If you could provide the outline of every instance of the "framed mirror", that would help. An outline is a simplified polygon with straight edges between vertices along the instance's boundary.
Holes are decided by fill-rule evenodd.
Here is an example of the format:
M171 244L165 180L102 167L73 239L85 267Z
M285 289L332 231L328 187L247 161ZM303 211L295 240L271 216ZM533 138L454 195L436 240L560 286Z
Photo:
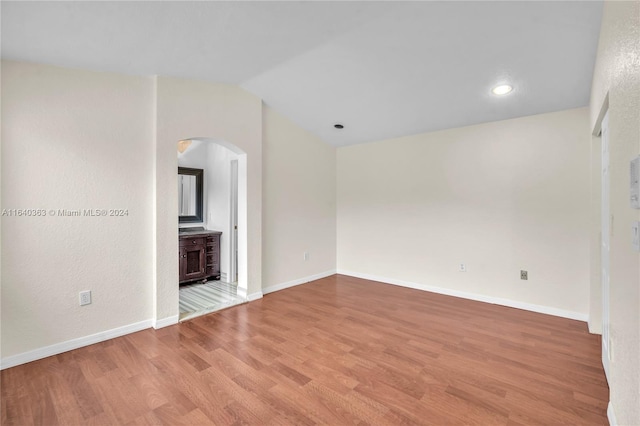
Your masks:
M203 218L203 169L178 167L178 201L179 223L189 223L202 222Z

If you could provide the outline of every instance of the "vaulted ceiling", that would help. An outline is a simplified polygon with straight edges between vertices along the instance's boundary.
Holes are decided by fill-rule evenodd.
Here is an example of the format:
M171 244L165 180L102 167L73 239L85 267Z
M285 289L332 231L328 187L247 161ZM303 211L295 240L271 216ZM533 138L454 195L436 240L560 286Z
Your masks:
M265 103L327 142L340 146L584 106L588 104L600 25L602 5L601 1L423 2L186 2L143 1L137 2L1 2L2 58L137 75L166 75L239 85L263 99ZM490 89L500 83L509 83L515 89L509 95L498 97ZM334 129L336 122L345 125L343 130Z

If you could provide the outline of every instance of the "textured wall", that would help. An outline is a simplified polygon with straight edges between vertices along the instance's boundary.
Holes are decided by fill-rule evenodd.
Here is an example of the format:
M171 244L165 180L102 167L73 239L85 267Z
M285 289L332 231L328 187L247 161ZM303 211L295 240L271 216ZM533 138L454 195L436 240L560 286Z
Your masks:
M581 108L377 142L338 149L338 232L337 257L338 271L353 272L468 293L564 310L587 317L589 292L589 137L587 108ZM520 280L520 269L528 270L529 281ZM467 272L459 272L459 263L466 263Z
M152 218L153 172L152 101L153 87L151 79L65 69L50 66L2 61L2 205L3 209L90 209L128 209L128 215L123 217L62 217L49 214L45 217L2 217L2 358L57 343L149 319L152 313ZM93 290L93 304L79 307L78 294L80 290Z
M128 209L125 217L2 217L2 358L152 319L159 320L175 318L178 313L176 144L180 139L198 137L230 142L246 154L240 161L240 171L248 177L240 185L247 193L247 216L240 218L240 233L249 241L248 256L239 259L241 271L248 280L250 294L261 292L262 109L261 100L236 87L207 84L176 79L135 77L74 70L34 64L2 62L2 207L6 209L42 208L47 209ZM82 290L93 290L93 304L79 308L78 292Z
M629 207L629 161L640 153L640 1L609 1L605 2L590 105L590 129L597 129L608 97L610 140L610 206L612 218L610 277L610 332L612 355L610 366L610 400L618 423L622 425L640 424L640 261L638 252L633 251L631 244L631 223L640 219L639 211ZM598 273L592 279L591 307L594 316L600 318L601 290ZM592 235L599 235L600 200L596 195L592 204ZM592 238L592 270L599 271L599 238ZM599 143L593 143L593 157L599 162ZM594 168L594 180L599 186L599 169Z
M264 124L263 217L263 288L334 270L336 266L336 149L303 130L272 109L265 107L263 117ZM303 255L305 251L309 253L309 259L305 261Z
M156 279L155 298L157 303L156 320L175 317L178 313L178 288L175 284L178 276L178 265L174 258L178 248L177 213L177 187L175 180L177 167L176 144L181 139L211 139L228 142L246 153L246 186L247 196L246 217L239 216L239 239L245 238L248 243L246 259L239 253L239 273L247 277L249 295L261 292L262 251L262 106L260 99L235 86L207 83L167 77L157 77L156 137L155 165L156 181L155 195L156 215L155 267ZM239 166L241 175L243 166L241 158ZM243 210L240 198L239 212Z

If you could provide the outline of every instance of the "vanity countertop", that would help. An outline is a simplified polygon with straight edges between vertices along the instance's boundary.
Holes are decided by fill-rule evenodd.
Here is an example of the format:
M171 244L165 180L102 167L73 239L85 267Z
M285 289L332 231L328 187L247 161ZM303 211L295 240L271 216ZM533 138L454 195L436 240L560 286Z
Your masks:
M202 227L195 227L193 228L185 228L179 229L179 237L185 236L208 235L221 235L222 233L221 231L207 230Z

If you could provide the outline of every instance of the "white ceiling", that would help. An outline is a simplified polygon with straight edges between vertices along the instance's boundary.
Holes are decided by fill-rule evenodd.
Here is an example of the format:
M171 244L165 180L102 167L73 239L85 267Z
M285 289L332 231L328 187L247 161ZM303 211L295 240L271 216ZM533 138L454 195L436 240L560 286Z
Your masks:
M420 2L1 2L2 58L140 75L166 75L237 84L261 97L264 102L329 143L340 146L584 106L588 104L603 5L600 1ZM510 95L498 98L490 93L492 86L507 81L515 87ZM345 124L343 131L332 128L335 122Z

